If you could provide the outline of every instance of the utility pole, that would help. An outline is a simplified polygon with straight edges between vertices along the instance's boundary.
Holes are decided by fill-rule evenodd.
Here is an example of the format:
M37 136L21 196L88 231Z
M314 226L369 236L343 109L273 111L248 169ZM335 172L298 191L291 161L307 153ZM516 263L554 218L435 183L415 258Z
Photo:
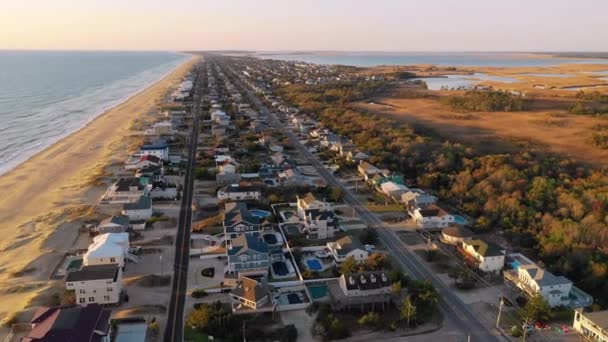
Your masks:
M500 303L499 308L498 315L496 323L496 328L500 329L499 328L499 324L502 310L504 302L503 296L501 294L500 299Z

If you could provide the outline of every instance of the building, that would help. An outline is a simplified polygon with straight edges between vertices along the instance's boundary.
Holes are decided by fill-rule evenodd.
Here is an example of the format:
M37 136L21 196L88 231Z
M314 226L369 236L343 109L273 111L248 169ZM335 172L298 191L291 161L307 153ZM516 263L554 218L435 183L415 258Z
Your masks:
M405 185L393 182L394 181L389 181L382 183L380 186L380 191L387 196L394 198L399 201L401 198L402 194L408 191L409 190Z
M505 251L502 247L490 242L486 242L482 240L464 240L460 248L468 262L472 264L480 270L487 273L497 274L504 268L505 256Z
M384 272L360 272L362 273L342 274L339 280L340 287L346 296L369 296L386 295L390 294L392 286L388 275Z
M325 239L332 238L339 225L338 220L333 211L313 209L304 210L304 215L302 219L301 232L307 235L308 239Z
M76 304L85 305L93 303L100 304L115 304L120 302L120 296L122 288L122 268L117 264L105 264L103 265L91 265L83 266L80 270L68 273L65 280L66 289L75 291Z
M240 235L244 234L249 235L260 236L262 228L262 221L260 217L251 214L247 208L247 204L243 202L230 202L225 204L224 223L223 221L225 237L227 242L238 237Z
M417 207L418 208L433 204L437 202L437 197L427 194L421 189L410 189L402 195L401 198L401 202L406 205L409 214L412 216Z
M152 166L162 166L162 160L156 156L152 155L138 156L132 156L125 164L125 169L130 170L136 170L141 169Z
M174 130L173 125L171 121L162 121L156 123L152 125L151 129L147 132L151 135L163 135L172 134Z
M379 187L385 183L390 182L400 185L404 185L404 174L397 172L392 172L388 170L384 170L375 174L371 179L374 186ZM406 186L403 190L407 190Z
M125 264L125 257L131 257L129 251L129 237L128 233L107 233L93 237L93 243L88 247L88 251L83 256L83 265L94 265L117 264L122 268Z
M254 186L242 186L238 184L231 184L222 189L219 190L217 196L219 200L229 200L233 201L246 200L259 200L261 197L261 191L260 187Z
M268 245L257 236L249 235L241 235L232 240L226 251L228 259L228 273L237 274L240 279L242 275L265 275L268 273L269 261L269 255L270 251Z
M333 211L332 205L325 201L317 199L313 193L310 192L301 197L296 195L297 203L296 203L298 215L303 219L305 211L310 210L329 211Z
M141 196L137 202L123 204L122 214L128 217L128 221L136 221L147 220L151 218L153 213L152 208L152 199L147 196Z
M175 200L177 197L177 186L174 184L164 180L154 181L150 190L149 193L150 198L157 200Z
M92 304L85 306L72 306L42 307L36 310L25 331L12 329L14 334L23 334L19 341L28 342L46 341L51 342L73 341L84 342L110 342L110 320L111 310L104 310L102 306L97 304Z
M454 216L448 213L444 210L438 206L434 204L430 204L423 207L422 208L418 207L414 210L412 216L414 221L419 228L429 229L436 228L443 228L448 226L454 222Z
M581 309L576 309L573 325L575 331L582 335L585 341L604 342L608 342L608 310L586 313Z
M466 228L460 227L448 227L441 230L441 241L447 244L454 245L458 245L463 243L464 241L471 240L474 235L472 231Z
M164 161L168 161L169 157L169 148L166 142L159 142L154 144L143 145L140 149L138 153L139 156L144 156L151 155L156 157Z
M590 306L593 302L593 298L581 290L574 286L570 280L562 276L556 276L545 270L529 259L521 254L518 253L508 254L506 264L512 268L503 272L505 281L513 284L528 296L534 296L538 295L542 296L551 307L564 306L574 308L578 308Z
M358 162L367 161L370 157L368 153L363 152L355 150L351 150L346 153L346 159L349 161L354 162Z
M358 166L357 168L359 173L364 179L366 181L370 180L375 175L381 172L381 170L366 161L361 161Z
M354 240L351 236L346 236L334 242L328 242L326 246L337 263L341 263L349 257L353 257L356 261L360 262L364 261L369 257L369 253L358 240Z
M110 203L130 203L139 201L140 197L148 195L148 187L141 183L139 178L131 177L127 177L125 178L120 178L117 182L110 186L103 198L106 201Z
M122 216L112 216L107 218L100 222L96 229L97 232L101 234L112 233L122 233L126 232L129 227L129 221L128 217Z
M237 283L236 287L230 292L230 294L232 301L232 307L233 313L243 309L248 309L256 311L259 311L263 309L267 309L271 310L273 305L270 299L270 292L267 285L263 281L259 282L254 279L247 277L242 277Z

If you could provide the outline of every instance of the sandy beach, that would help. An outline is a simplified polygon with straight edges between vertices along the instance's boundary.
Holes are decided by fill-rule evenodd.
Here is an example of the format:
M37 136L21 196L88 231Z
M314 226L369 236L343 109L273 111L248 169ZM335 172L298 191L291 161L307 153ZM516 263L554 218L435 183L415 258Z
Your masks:
M0 234L4 237L0 242L0 294L2 301L0 308L0 320L7 320L12 314L25 308L29 301L49 286L48 277L63 253L72 247L78 237L79 224L67 224L90 213L107 186L98 184L95 180L103 174L106 166L124 161L133 146L140 138L132 137L134 123L145 119L148 114L156 112L157 107L170 89L179 82L195 62L197 58L192 58L163 79L118 106L107 111L83 128L51 146L9 172L0 177L0 188L4 189L0 200Z

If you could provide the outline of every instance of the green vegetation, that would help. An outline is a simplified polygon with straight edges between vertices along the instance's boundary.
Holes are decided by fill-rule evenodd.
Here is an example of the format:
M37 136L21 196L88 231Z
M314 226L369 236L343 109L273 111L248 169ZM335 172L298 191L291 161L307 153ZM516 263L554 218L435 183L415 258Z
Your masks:
M334 132L347 136L362 149L371 152L370 162L379 167L402 172L406 178L415 180L415 186L432 189L441 198L470 216L478 218L474 227L476 231L503 230L508 239L530 257L541 259L549 270L565 276L576 282L578 286L595 296L597 302L603 306L608 305L608 298L603 295L608 287L608 184L607 171L584 168L570 160L551 155L528 146L520 151L502 154L479 154L474 148L418 134L412 127L383 116L357 111L350 107L351 96L341 88L332 92L330 84L319 87L285 86L279 90L283 97L315 117ZM328 101L325 92L333 94Z
M205 290L201 289L197 289L192 291L191 296L193 298L202 298L208 295L208 294Z
M463 95L452 95L441 98L442 103L450 107L454 110L461 111L483 111L487 112L508 111L520 111L525 107L521 96L514 95L508 92L498 91L484 91L472 90L467 92Z
M313 325L313 335L325 341L347 338L351 335L350 329L332 313L330 305L325 304L320 306L317 316Z
M548 322L552 317L551 307L547 303L541 296L536 296L529 299L523 309L523 318L525 322L528 322L528 324L533 324L538 321L543 322Z

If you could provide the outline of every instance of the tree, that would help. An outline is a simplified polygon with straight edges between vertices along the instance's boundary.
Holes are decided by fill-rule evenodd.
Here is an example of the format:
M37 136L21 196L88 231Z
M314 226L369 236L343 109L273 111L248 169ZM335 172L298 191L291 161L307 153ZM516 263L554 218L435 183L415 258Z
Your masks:
M193 328L195 330L204 330L208 328L211 322L214 318L215 312L212 307L213 306L206 304L208 305L202 305L198 308L191 310L188 314L186 318L186 326Z
M378 239L378 234L376 230L372 228L364 228L359 235L359 240L364 244L368 244L373 245L377 243Z
M332 187L330 191L329 198L332 202L341 202L344 196L344 190L340 187Z
M385 254L381 253L372 253L365 262L366 269L370 271L374 271L381 270L385 268L386 268L389 263L388 257Z
M546 322L551 319L551 308L541 295L536 295L528 300L523 310L523 317L525 321L531 324L538 321Z
M382 322L381 318L379 314L372 311L373 312L369 312L361 317L358 321L359 326L360 325L365 326L372 328L378 328Z
M417 312L417 309L412 300L410 296L407 296L404 300L401 309L400 315L402 319L406 321L407 326L410 327L411 320L412 321L416 319Z
M344 260L340 267L340 270L342 274L348 274L357 272L358 268L358 262L351 256L350 256Z
M391 289L393 293L397 295L401 294L402 290L401 280L396 282L392 284L392 289Z

